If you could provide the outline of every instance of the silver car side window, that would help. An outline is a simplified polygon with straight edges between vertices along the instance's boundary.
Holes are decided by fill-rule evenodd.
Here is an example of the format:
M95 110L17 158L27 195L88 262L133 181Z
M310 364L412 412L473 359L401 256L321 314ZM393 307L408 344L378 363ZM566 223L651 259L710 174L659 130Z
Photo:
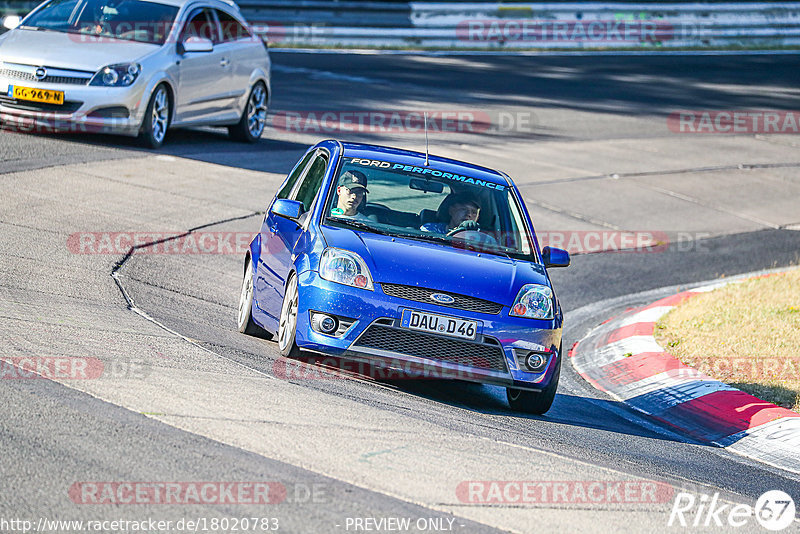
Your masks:
M185 25L181 33L181 42L191 37L199 37L211 40L213 42L218 42L217 28L215 22L208 9L200 9L193 13Z
M222 42L231 42L251 37L250 33L240 21L225 11L218 9L214 9L220 25L221 37Z

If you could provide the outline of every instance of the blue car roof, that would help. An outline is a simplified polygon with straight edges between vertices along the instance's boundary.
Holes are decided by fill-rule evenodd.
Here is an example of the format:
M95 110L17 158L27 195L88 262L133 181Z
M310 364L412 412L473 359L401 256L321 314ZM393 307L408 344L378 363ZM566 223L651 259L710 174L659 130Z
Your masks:
M425 154L420 152L376 145L343 142L343 156L370 159L379 159L388 160L392 162L418 166L423 166L425 161ZM430 154L429 159L429 167L435 167L446 172L457 173L497 184L513 186L510 180L503 173L484 167L457 160L442 157Z

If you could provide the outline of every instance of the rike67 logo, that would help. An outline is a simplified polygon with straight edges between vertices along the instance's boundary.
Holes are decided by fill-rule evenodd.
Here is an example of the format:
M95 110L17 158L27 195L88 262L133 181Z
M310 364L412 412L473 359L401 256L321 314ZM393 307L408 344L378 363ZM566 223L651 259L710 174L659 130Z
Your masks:
M745 504L722 503L717 492L711 497L702 493L699 497L691 493L681 492L676 495L668 522L668 527L693 527L697 528L720 527L753 527L753 517L765 529L772 531L782 531L791 526L795 519L796 511L795 503L791 496L781 490L770 490L761 495L756 502L755 507Z

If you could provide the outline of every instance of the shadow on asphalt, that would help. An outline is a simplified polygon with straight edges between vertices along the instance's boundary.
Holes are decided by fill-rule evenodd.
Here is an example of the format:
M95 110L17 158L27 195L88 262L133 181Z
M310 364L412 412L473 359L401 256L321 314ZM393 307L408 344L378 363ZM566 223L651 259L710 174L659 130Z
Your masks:
M628 115L665 115L680 109L798 109L800 74L794 66L797 60L795 55L707 55L685 56L675 55L563 56L462 56L443 58L407 55L374 55L354 56L273 52L273 62L285 65L391 81L393 87L410 84L448 93L458 99L473 98L490 105L535 105L541 108L557 108ZM353 102L352 92L327 92L322 100L329 109L336 109ZM396 100L405 99L406 89L392 91ZM391 102L392 92L382 92L382 103ZM304 87L304 94L315 91L313 87ZM323 91L327 83L319 83Z
M667 441L679 441L648 430L618 416L620 410L630 411L629 407L622 402L600 399L589 399L575 395L557 394L551 409L544 415L527 414L511 410L506 401L505 388L456 380L405 378L388 379L384 377L395 372L331 356L304 355L292 360L281 358L274 363L272 371L280 375L283 370L287 376L278 376L290 381L327 380L334 381L348 377L357 379L398 390L404 393L441 404L487 415L503 416L506 424L510 423L531 421L585 428ZM688 438L680 441L696 443ZM597 417L602 412L608 417Z
M264 137L256 143L252 144L237 142L230 139L225 128L204 128L200 129L178 129L170 130L163 146L156 150L142 147L136 138L121 135L72 133L49 133L23 134L27 141L59 141L106 149L123 151L122 157L163 155L187 158L216 164L257 171L285 174L292 168L290 163L287 167L286 158L275 158L270 156L276 152L296 152L296 156L291 156L292 164L304 153L308 145Z

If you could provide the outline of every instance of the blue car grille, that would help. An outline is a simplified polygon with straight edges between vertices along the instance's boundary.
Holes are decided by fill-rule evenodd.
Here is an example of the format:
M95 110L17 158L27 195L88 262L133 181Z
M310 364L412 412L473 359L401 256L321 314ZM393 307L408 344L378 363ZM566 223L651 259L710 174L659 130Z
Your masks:
M367 328L354 345L359 347L372 348L431 360L457 364L463 366L503 372L507 372L506 360L502 349L498 342L492 339L493 344L471 342L463 340L451 339L378 324L373 324Z
M473 297L442 291L418 287L395 284L382 283L381 286L385 294L391 296L409 300L469 311L488 314L499 314L503 307L503 305ZM446 294L454 299L453 303L445 304L430 298L432 294Z

